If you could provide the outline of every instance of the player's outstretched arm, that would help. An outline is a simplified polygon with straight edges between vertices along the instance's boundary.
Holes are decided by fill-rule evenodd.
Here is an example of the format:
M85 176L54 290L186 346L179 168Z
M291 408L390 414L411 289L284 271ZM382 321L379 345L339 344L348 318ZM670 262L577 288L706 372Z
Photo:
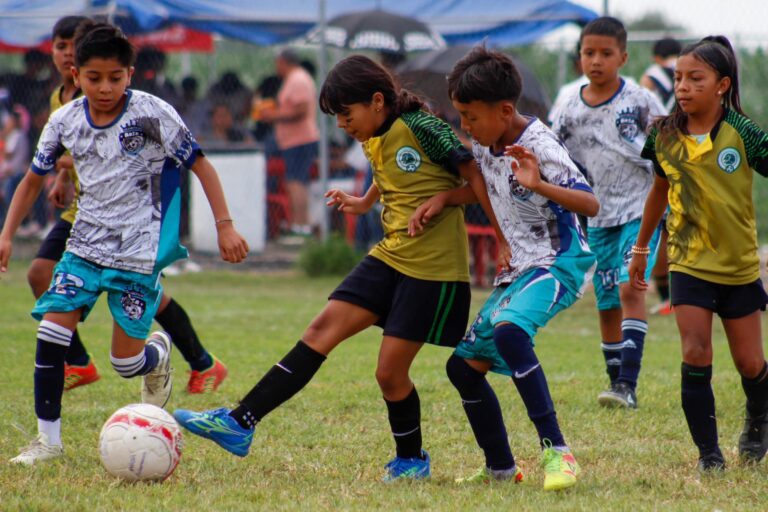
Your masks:
M640 227L628 270L631 287L640 290L645 290L649 287L645 277L648 260L648 254L644 254L656 228L660 222L668 203L668 197L669 183L667 179L656 175L652 186L647 197Z
M5 272L12 252L12 239L22 221L26 216L40 193L44 185L44 177L29 170L21 181L16 190L8 210L4 226L0 235L0 272Z
M441 213L445 206L454 206L473 203L477 203L477 198L473 190L468 183L463 186L441 192L430 198L420 205L414 212L409 219L408 232L409 236L415 236L422 232L426 224L433 218Z
M352 196L339 189L332 189L323 194L329 200L325 203L328 206L336 207L341 212L350 214L359 215L367 213L373 206L380 196L380 192L376 186L372 184L363 197Z
M227 205L221 184L215 169L205 157L200 154L193 164L191 169L196 175L200 181L211 208L215 220L221 257L228 262L237 263L245 259L249 249L245 239L235 230Z

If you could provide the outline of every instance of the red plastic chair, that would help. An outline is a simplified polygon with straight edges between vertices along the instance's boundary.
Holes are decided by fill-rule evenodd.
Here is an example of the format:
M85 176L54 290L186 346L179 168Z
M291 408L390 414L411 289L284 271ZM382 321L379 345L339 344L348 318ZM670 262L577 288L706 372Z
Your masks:
M290 226L292 217L290 199L285 189L285 165L284 160L280 157L272 157L267 160L266 166L268 179L273 177L277 183L276 191L267 193L267 202L269 223L268 228L268 236L273 239L280 234L281 225L286 225Z

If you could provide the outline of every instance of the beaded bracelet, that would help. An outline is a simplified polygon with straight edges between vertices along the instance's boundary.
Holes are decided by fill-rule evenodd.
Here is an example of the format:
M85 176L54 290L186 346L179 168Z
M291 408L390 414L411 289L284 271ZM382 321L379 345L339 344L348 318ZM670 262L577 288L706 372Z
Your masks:
M631 254L636 255L649 255L651 251L649 247L642 247L635 245L634 244L631 248Z
M215 221L215 224L218 225L225 222L232 222L234 221L230 218L223 218L225 219L220 219Z

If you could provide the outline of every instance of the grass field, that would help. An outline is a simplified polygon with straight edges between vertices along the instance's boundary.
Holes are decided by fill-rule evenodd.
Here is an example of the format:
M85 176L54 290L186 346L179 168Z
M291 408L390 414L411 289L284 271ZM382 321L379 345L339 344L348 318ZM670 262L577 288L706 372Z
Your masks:
M111 370L108 360L111 321L102 300L80 332L103 373L101 382L65 394L63 427L65 458L38 467L20 468L4 463L24 445L35 431L32 384L36 323L27 315L32 303L24 278L24 263L16 261L0 282L0 320L4 352L0 384L0 510L16 510L598 510L765 510L768 506L768 468L740 466L735 447L742 420L743 399L737 374L730 361L721 328L717 326L714 382L723 450L731 467L722 475L701 478L694 468L696 456L679 404L679 343L673 318L652 318L639 390L640 410L632 412L599 409L595 397L606 385L592 294L555 319L538 337L537 351L549 379L564 433L582 466L584 474L576 487L562 493L544 493L535 431L510 381L498 376L491 377L503 407L513 450L527 477L522 485L456 486L453 478L473 472L484 462L466 420L457 394L443 373L449 350L425 346L411 372L421 395L425 446L433 458L433 477L427 482L385 485L378 481L394 450L380 393L373 377L380 331L374 328L338 347L305 391L260 423L250 455L243 460L230 455L209 442L186 434L184 454L176 473L164 484L127 485L108 476L98 463L97 440L101 425L116 408L139 400L139 380L123 381ZM193 396L185 394L186 366L179 354L174 354L176 390L169 407L200 409L232 404L293 345L338 279L307 280L297 275L270 276L217 272L167 278L164 285L189 312L205 344L229 366L230 377L215 395ZM474 292L473 315L487 292Z

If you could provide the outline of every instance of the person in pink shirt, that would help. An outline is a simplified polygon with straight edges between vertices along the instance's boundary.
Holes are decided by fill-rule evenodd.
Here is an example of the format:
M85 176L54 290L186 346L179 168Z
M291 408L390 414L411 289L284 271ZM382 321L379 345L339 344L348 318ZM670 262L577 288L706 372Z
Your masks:
M311 228L308 218L308 185L310 178L310 170L317 157L319 136L316 105L317 101L316 87L313 78L300 64L300 59L294 51L287 49L279 53L275 60L276 71L283 81L277 97L277 105L275 109L262 112L260 120L274 123L276 141L285 162L286 174L286 189L290 199L292 211L292 234L311 235Z

